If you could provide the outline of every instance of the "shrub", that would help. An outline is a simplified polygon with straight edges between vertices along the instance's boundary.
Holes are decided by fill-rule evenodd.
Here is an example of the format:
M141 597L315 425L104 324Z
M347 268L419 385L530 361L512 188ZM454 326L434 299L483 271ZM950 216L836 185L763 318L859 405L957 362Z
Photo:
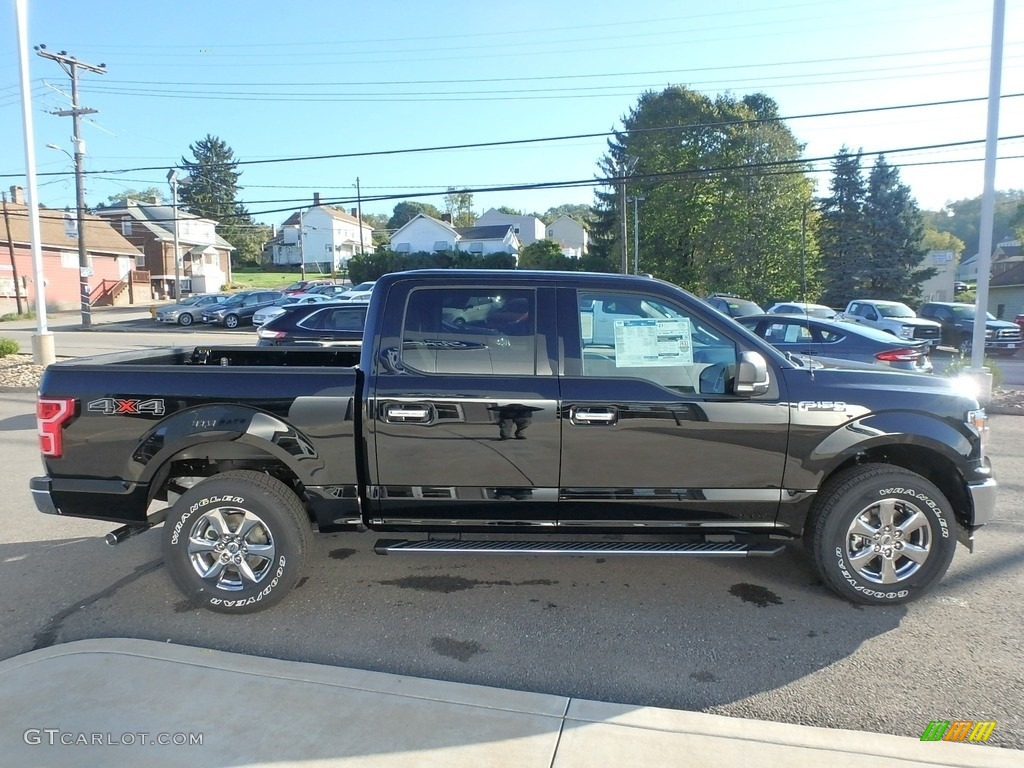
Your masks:
M947 365L944 370L944 375L949 378L954 378L968 371L971 366L971 361L969 357L961 357L954 354ZM986 357L983 362L983 366L987 368L992 375L992 383L993 389L998 389L1003 380L1003 374L1000 368L992 358Z
M13 354L17 354L20 350L19 344L14 340L6 338L0 338L0 358Z

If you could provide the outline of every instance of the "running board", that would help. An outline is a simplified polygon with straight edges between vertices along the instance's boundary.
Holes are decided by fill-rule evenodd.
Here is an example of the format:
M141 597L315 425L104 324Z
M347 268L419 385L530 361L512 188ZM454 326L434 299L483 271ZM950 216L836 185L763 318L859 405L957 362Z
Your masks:
M382 539L375 542L374 553L381 555L403 553L536 554L609 555L673 555L739 557L776 555L784 549L784 544L768 543L707 542L701 543L635 542L601 541L589 542L563 541L520 541L502 540L496 541L446 540L442 539L412 540Z

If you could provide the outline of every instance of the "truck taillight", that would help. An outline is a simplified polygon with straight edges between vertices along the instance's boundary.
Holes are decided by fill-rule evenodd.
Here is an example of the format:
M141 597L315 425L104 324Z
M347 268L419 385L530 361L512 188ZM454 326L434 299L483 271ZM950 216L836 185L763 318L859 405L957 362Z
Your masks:
M284 337L287 332L281 331L264 330L263 328L257 328L257 334L259 338L268 339L275 339Z
M875 354L877 360L885 362L910 362L918 360L923 355L920 351L910 348L899 348Z
M40 398L37 403L37 420L40 449L43 456L58 458L62 455L62 427L75 413L75 400L71 398Z

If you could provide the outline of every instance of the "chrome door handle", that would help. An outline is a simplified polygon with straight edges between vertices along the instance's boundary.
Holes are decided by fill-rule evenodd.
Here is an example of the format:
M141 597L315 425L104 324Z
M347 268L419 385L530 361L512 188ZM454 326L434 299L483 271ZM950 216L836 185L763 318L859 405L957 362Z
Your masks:
M426 406L412 405L404 405L392 404L384 408L384 420L393 423L429 423L432 419L432 409Z
M595 409L581 408L575 408L571 413L571 422L579 424L613 424L617 422L617 414L614 409L606 408Z

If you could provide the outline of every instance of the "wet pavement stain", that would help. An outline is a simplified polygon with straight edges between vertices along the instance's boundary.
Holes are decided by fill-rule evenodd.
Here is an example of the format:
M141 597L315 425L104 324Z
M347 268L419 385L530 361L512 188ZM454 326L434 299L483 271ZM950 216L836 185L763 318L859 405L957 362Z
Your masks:
M700 682L710 683L717 682L718 678L708 671L701 671L699 672L694 672L690 674L690 678Z
M528 580L516 583L516 586L530 586L537 585L550 586L557 585L559 582L555 580L545 579L534 579L532 580Z
M440 655L462 662L466 662L474 656L483 651L482 645L474 641L462 641L447 637L435 637L431 639L431 646L434 651Z
M302 588L307 582L309 578L308 576L303 576L296 584L294 588L297 590Z
M173 613L187 613L197 609L195 605L188 600L180 600L173 604Z
M341 548L329 551L329 557L338 560L343 560L357 553L356 549Z
M738 597L745 602L749 602L753 603L759 607L765 607L771 604L782 604L783 600L769 590L761 586L747 583L740 583L732 586L729 590L730 594Z

